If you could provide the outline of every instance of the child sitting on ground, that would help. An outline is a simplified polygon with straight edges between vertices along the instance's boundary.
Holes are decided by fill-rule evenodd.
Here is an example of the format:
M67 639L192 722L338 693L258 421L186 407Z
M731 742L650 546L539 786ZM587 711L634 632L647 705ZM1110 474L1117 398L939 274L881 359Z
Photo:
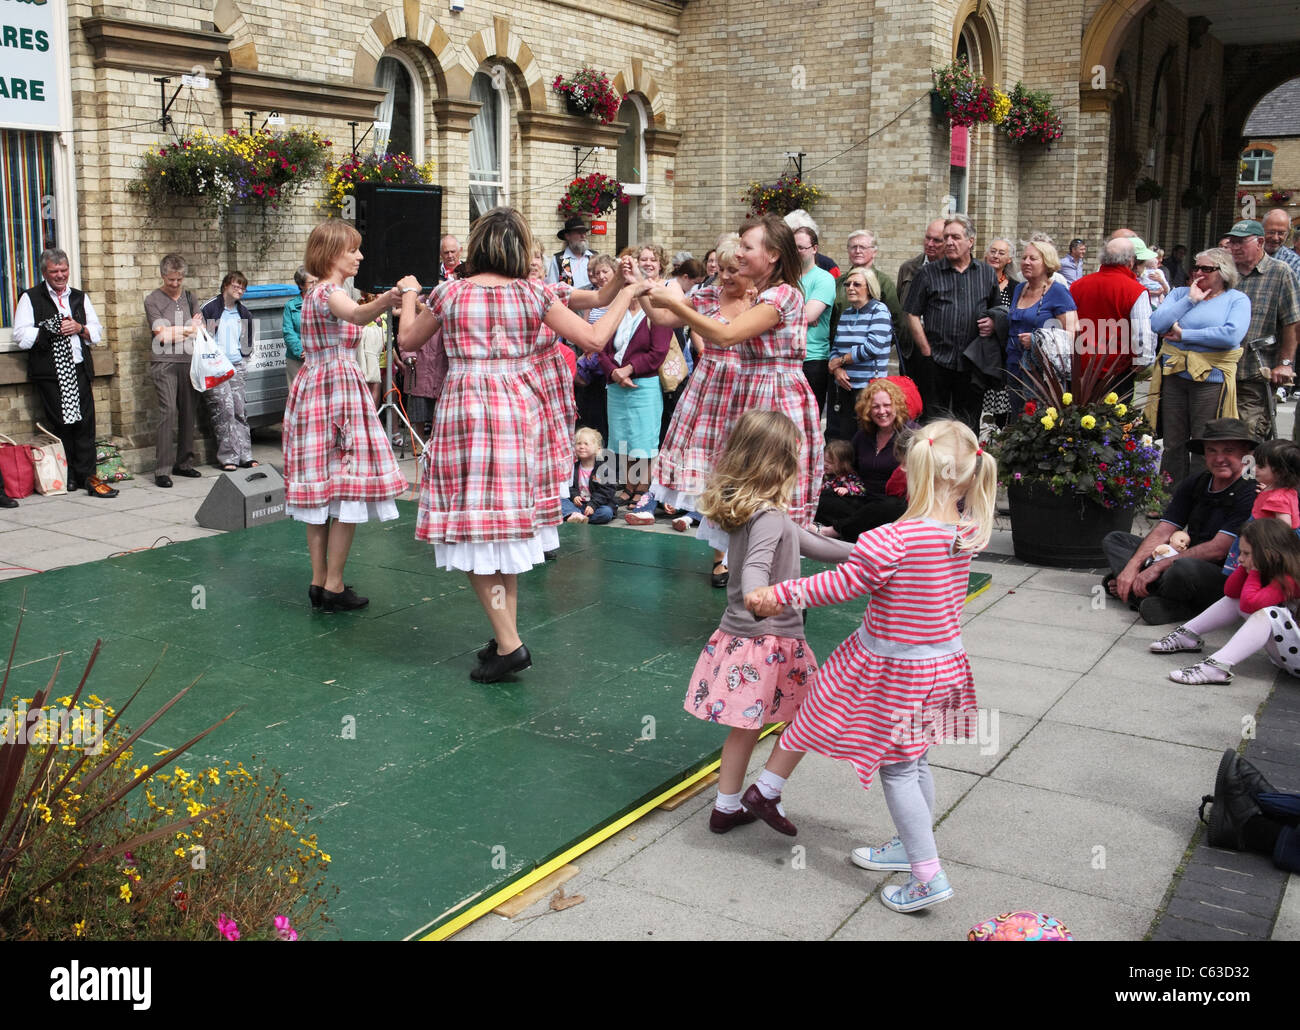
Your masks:
M582 427L576 433L574 439L575 464L568 497L561 497L561 512L567 522L589 522L594 525L608 524L614 517L615 489L607 459L603 454L603 441L600 433L588 427Z
M865 495L865 487L856 470L855 461L856 457L853 445L849 440L836 439L826 442L824 457L824 475L822 495L829 493L841 497L855 497Z
M1240 536L1239 564L1225 582L1225 596L1193 619L1150 646L1153 653L1200 652L1203 647L1202 633L1232 624L1238 617L1246 620L1226 645L1197 665L1170 672L1170 679L1189 685L1227 683L1232 679L1232 666L1263 649L1272 663L1296 676L1300 676L1300 629L1293 611L1294 601L1300 594L1300 537L1280 519L1264 518L1245 523Z

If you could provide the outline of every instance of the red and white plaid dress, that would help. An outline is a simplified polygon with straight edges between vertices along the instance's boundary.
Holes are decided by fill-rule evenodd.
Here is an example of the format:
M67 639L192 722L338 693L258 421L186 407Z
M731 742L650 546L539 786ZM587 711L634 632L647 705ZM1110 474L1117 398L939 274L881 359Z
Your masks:
M732 396L740 364L739 349L717 347L704 338L701 356L676 407L663 443L652 467L653 492L661 501L683 509L691 509L705 489L715 461L724 448L732 426L740 413L733 408ZM718 286L710 286L695 291L687 299L699 314L726 323L720 316L721 292Z
M393 501L408 488L375 411L370 392L354 357L362 328L334 317L328 307L328 296L340 286L324 281L308 295L302 309L302 334L304 366L290 387L283 422L283 439L286 506L301 509L330 509L336 515L338 505L353 501L368 506ZM343 514L343 521L365 521Z
M488 287L467 279L440 284L433 293L430 306L440 318L449 367L430 442L422 466L416 538L441 545L498 544L536 540L560 523L559 492L542 497L546 459L560 449L552 437L554 420L543 417L543 390L529 383L551 343L540 336L545 313L555 299L552 289L540 281L519 280ZM474 572L486 574L481 552L474 555ZM523 571L501 566L496 571ZM539 549L533 564L542 559Z
M566 496L573 472L573 433L576 420L576 403L573 385L573 375L564 356L565 344L559 342L554 332L544 325L539 332L539 348L532 358L532 368L526 373L525 382L535 392L544 419L543 438L549 444L542 456L542 468L539 479L538 496L543 500ZM548 286L556 301L567 306L574 287L563 283Z
M744 412L751 410L777 410L789 416L800 431L799 477L788 510L790 516L799 526L810 527L816 510L824 469L824 459L818 405L803 373L807 329L802 292L788 284L781 284L764 290L757 299L758 304L770 304L779 312L780 320L773 329L738 346L740 361L732 397L728 431Z

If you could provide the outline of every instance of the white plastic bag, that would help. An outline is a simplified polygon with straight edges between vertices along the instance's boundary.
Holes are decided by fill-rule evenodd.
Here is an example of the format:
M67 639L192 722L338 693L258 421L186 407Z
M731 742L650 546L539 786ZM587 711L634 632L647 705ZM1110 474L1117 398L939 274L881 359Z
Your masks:
M191 362L190 377L193 388L198 392L204 392L217 386L234 376L234 368L221 347L206 329L200 326L192 341L193 353Z

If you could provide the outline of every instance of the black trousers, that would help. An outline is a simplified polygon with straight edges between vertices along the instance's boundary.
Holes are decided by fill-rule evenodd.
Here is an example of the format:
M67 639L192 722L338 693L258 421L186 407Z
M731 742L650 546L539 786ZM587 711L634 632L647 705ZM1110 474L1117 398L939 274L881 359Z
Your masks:
M934 397L933 409L927 402L925 415L927 419L950 417L963 422L978 434L979 421L983 403L984 389L976 385L971 371L964 369L952 370L936 363L933 367Z
M888 497L842 497L830 492L823 492L815 518L818 523L832 526L843 540L856 541L860 534L896 520L907 510L904 498Z
M96 471L95 416L91 383L84 363L77 363L76 368L81 421L65 424L63 419L60 388L57 379L38 379L33 381L44 409L43 425L63 441L69 469L69 490L85 487L88 480Z
M1225 577L1222 571L1222 565L1194 558L1180 558L1159 563L1166 570L1151 586L1149 593L1168 602L1175 620L1181 624L1194 617L1223 597ZM1129 533L1112 532L1103 539L1102 548L1112 572L1117 575L1124 569L1142 542L1142 538Z

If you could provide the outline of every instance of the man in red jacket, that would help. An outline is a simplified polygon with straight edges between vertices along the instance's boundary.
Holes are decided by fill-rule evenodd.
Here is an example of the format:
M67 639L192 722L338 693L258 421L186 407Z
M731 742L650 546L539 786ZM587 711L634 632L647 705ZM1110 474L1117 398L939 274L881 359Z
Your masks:
M1151 309L1148 293L1134 275L1135 250L1132 238L1121 237L1108 240L1102 252L1099 272L1080 277L1069 288L1078 309L1079 334L1076 343L1076 352L1083 371L1096 361L1102 361L1107 372L1116 373L1121 377L1112 388L1126 405L1132 400L1135 365L1146 366L1154 360L1156 339L1150 323Z

